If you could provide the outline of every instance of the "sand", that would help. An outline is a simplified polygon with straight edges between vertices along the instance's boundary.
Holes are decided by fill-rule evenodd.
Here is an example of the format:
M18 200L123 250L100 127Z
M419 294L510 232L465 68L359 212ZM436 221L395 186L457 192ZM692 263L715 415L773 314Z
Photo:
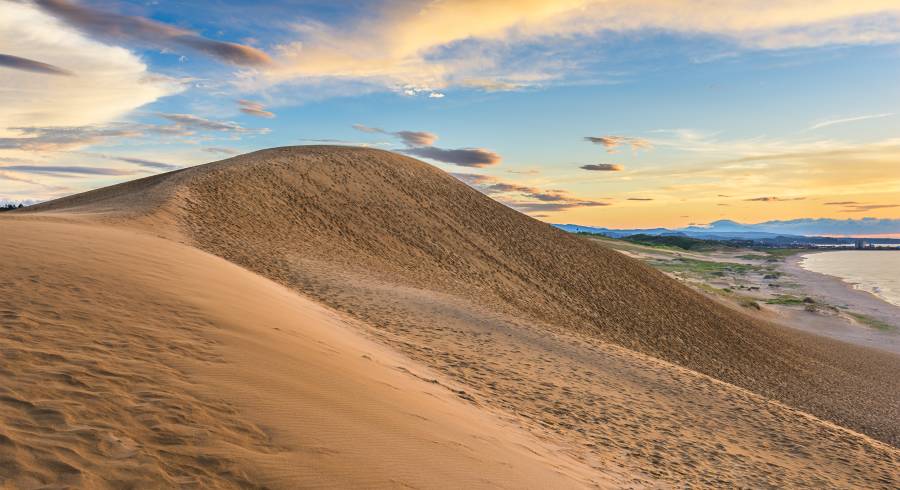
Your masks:
M188 446L197 454L221 443L232 451L204 475L283 485L360 485L367 477L381 485L458 486L565 486L569 485L750 487L896 487L900 359L893 355L781 329L719 305L635 260L516 213L428 165L389 152L335 147L302 147L269 150L79 195L3 216L0 226L96 226L156 242L134 247L110 246L110 255L124 248L133 261L152 255L153 271L166 265L171 273L196 270L188 262L214 259L242 274L230 280L206 276L173 283L175 306L159 300L172 280L157 272L156 289L140 283L140 301L163 305L164 320L147 328L153 331L191 319L199 325L177 353L192 352L186 345L208 345L208 358L183 368L165 348L154 351L163 366L177 365L178 373L148 383L226 408L231 418L221 416ZM288 324L303 311L335 315L347 337L327 337L334 324L321 319L303 332L346 354L335 362L318 342L285 343L291 337L259 320L275 317ZM401 427L368 446L358 434L375 434L391 423ZM104 295L129 289L92 283L92 294ZM144 447L154 447L136 427L126 435ZM44 229L16 245L27 250L42 240ZM230 439L246 425L259 441ZM409 395L422 392L446 405L433 406ZM471 432L492 434L481 444L466 439ZM158 450L156 461L169 465L170 450ZM31 300L18 297L9 310L18 311ZM321 469L313 481L296 468ZM140 354L120 349L123 364ZM73 315L83 332L97 328ZM131 318L125 306L108 317ZM162 337L148 337L147 343L169 345ZM117 257L105 261L116 267L128 261ZM283 293L283 303L262 298ZM346 390L330 391L331 378ZM177 260L176 247L192 259ZM77 263L77 253L59 261ZM298 406L309 409L293 420ZM517 470L519 462L536 474ZM50 310L59 300L44 300Z
M253 487L444 487L571 488L612 482L485 410L474 408L438 375L359 335L343 316L223 260L182 245L129 231L73 224L5 220L0 223L4 260L0 266L3 364L0 374L0 476L4 488L34 488L55 484L90 488Z
M797 264L804 255L811 253L829 253L802 250L781 260L770 261L770 256L753 249L730 249L699 252L665 249L641 245L622 240L590 237L604 245L651 264L677 264L677 260L682 258L722 264L740 264L755 267L763 267L765 271L717 276L708 274L678 272L669 275L709 297L735 310L783 327L802 331L865 347L900 355L900 308L871 293L857 289L839 278L806 270ZM771 304L768 300L777 299L781 295L789 295L800 299L813 298L812 311L806 309L807 304L793 305ZM876 328L859 320L854 313L884 323L883 328ZM745 300L754 300L759 309L747 307ZM723 294L726 287L732 293Z

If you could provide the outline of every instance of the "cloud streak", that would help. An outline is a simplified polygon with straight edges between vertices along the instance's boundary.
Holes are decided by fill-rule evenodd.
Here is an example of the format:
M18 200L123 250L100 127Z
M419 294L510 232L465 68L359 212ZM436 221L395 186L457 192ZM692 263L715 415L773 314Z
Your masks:
M900 204L862 204L855 203L851 204L848 204L846 209L841 210L841 212L849 213L866 212L881 209L887 209L900 207Z
M73 72L50 64L16 56L4 54L0 54L0 67L4 67L24 71L36 73L63 76L74 76Z
M381 128L368 126L361 124L355 124L351 127L359 131L367 133L376 133L388 135L398 138L406 145L411 147L426 146L431 146L437 141L438 137L435 133L419 131L409 131L405 130L397 131L388 131Z
M237 101L242 113L258 117L267 118L274 118L275 114L269 111L260 103L242 99Z
M578 167L584 170L593 171L622 171L623 167L618 164L589 164Z
M545 190L536 187L501 181L495 177L479 174L453 173L453 176L482 192L517 210L528 213L540 213L557 212L586 207L598 207L611 205L611 203L578 198L570 195L565 191L557 189Z
M867 120L883 118L894 116L896 113L883 113L879 114L864 115L830 120L817 123L808 128L810 130L815 130L835 125Z
M459 166L480 168L498 164L502 161L502 157L498 154L486 149L478 148L448 149L444 149L431 146L409 148L401 151L408 154L441 162L454 164Z
M760 197L744 199L744 201L753 202L779 202L796 201L805 200L805 197L797 197L789 198L774 196L764 196Z
M502 157L493 151L481 148L446 149L432 146L438 139L437 135L429 132L404 130L400 131L388 131L378 127L372 127L361 124L353 124L353 128L359 131L367 133L389 135L399 139L407 148L399 150L400 152L419 157L457 165L459 166L479 168L498 164L502 162Z
M68 24L92 36L96 36L142 42L158 46L185 47L208 55L231 64L243 66L260 66L270 64L271 58L262 51L252 47L238 44L207 39L194 32L140 17L127 16L93 9L64 0L35 0L35 4L48 13L62 20Z
M176 129L180 128L224 132L247 133L266 133L270 130L266 128L256 129L246 128L237 123L228 121L217 121L208 119L192 114L170 113L159 113L158 116L173 122L177 125Z
M653 147L652 143L648 140L640 138L611 135L606 136L588 136L584 138L586 141L603 146L608 153L615 153L619 147L628 146L634 151L650 149Z
M0 171L9 171L33 174L40 174L53 175L63 177L68 177L88 175L99 176L118 176L131 175L135 173L133 170L126 170L113 168L81 166L66 166L18 165L8 165L4 166L0 166Z

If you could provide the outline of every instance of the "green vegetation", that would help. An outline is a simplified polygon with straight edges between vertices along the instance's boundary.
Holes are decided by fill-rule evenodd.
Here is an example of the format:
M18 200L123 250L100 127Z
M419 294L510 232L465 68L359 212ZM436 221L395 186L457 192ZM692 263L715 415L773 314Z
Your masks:
M678 258L670 261L654 261L652 265L663 271L670 272L692 273L701 276L709 278L714 277L722 277L729 274L736 275L746 274L752 272L757 272L762 269L758 266L746 264L722 262L707 261L685 258Z
M739 300L739 305L746 308L750 308L758 310L762 309L758 302L752 299L748 298L743 298Z
M659 247L674 248L693 251L704 251L719 250L725 248L736 248L736 244L726 241L721 241L700 239L683 236L663 235L655 235L638 234L620 238L622 240L642 245L654 247Z
M893 331L895 327L883 321L870 317L866 315L855 313L847 313L852 317L859 322L870 327L883 331Z
M763 252L768 255L767 260L772 261L781 261L790 256L801 252L807 249L793 248L767 248L763 249L756 249L756 251Z
M778 305L793 306L806 304L810 304L814 301L808 298L800 298L796 296L792 295L779 295L774 298L769 299L765 301L768 304Z

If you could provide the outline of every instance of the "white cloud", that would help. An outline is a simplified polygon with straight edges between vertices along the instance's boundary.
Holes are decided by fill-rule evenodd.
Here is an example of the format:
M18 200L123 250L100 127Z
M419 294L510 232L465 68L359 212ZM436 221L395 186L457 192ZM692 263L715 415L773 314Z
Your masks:
M422 86L436 91L452 85L488 87L492 90L514 89L555 79L572 70L563 56L533 56L525 67L515 61L524 55L514 50L518 46L547 46L556 54L565 52L579 36L597 36L605 32L667 31L690 36L714 36L731 42L736 50L811 47L839 44L868 44L900 41L900 4L895 0L821 0L813 4L804 0L737 0L725 2L682 0L514 0L447 0L426 2L389 2L364 17L339 25L308 23L296 26L298 40L278 46L275 64L263 70L266 83L295 82L319 83L324 77L351 80L384 86L412 95Z
M880 114L875 114L841 118L833 119L820 122L813 125L808 130L814 130L834 125L866 120L882 118L894 116L894 113L884 113Z
M5 54L31 59L37 59L70 72L73 76L50 76L45 74L0 68L3 72L0 78L0 135L10 135L9 127L85 126L108 123L139 107L182 90L178 81L149 72L146 65L135 55L126 49L101 43L90 39L30 4L3 2L3 13L0 17L0 44Z

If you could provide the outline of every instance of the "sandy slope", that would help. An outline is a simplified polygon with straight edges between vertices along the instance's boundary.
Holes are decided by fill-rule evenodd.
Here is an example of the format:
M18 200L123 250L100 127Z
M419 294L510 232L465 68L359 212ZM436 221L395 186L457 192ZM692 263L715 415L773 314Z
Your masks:
M330 147L306 147L268 150L63 199L32 209L40 214L10 213L15 219L82 220L132 228L194 245L306 294L361 321L356 327L434 371L464 392L456 397L528 431L609 479L651 486L661 483L721 486L896 487L898 450L867 436L897 444L900 358L784 330L748 318L708 300L638 262L514 212L422 162L381 151ZM276 399L282 389L271 387L239 403ZM568 460L569 474L579 475L578 465ZM223 358L231 362L241 352L235 349Z
M426 370L351 331L344 318L269 281L215 257L175 243L131 232L94 226L1 219L0 234L4 258L0 265L0 353L0 488L34 488L53 483L99 488L148 488L182 486L298 488L312 486L346 487L397 486L460 488L478 486L524 488L576 487L600 476L486 411L475 409Z

